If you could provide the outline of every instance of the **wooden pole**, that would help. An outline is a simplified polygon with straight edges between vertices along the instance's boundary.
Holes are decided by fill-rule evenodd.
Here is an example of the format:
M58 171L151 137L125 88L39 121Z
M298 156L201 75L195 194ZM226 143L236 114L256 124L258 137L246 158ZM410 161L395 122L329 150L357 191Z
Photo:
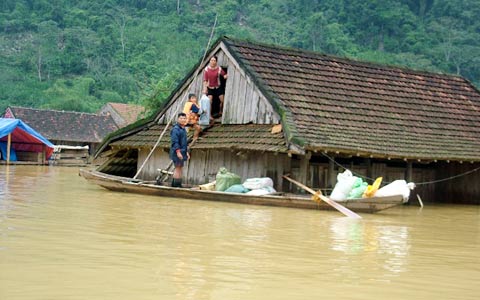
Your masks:
M7 165L9 164L10 160L11 143L11 134L12 133L8 134L7 145Z
M293 183L312 194L313 195L317 196L322 200L343 214L349 217L354 218L360 219L362 217L338 203L316 192L307 186L285 175L283 177Z

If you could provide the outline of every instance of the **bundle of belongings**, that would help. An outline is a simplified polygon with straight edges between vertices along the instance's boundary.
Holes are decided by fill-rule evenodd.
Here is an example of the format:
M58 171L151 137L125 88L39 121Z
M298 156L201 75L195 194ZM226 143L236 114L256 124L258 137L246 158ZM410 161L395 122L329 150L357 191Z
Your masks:
M270 177L256 178L252 178L246 179L242 184L241 177L235 174L230 172L225 168L221 168L216 175L216 181L202 185L198 186L204 190L211 190L222 191L232 193L243 193L249 195L265 195L269 194L276 193L276 191L273 187L273 181Z
M407 202L411 191L415 188L415 184L411 182L409 184L404 180L396 180L380 188L383 177L378 177L371 186L366 182L364 182L362 178L354 176L350 170L346 170L342 173L339 173L337 177L337 182L329 198L336 201L342 201L359 198L377 197L381 197L398 195L402 195L404 202Z

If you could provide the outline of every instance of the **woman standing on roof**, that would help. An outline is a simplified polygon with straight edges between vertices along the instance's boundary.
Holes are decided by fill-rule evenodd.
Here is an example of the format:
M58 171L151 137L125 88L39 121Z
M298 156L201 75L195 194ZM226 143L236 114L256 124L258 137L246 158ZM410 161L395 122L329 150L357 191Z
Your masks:
M206 93L209 98L211 103L212 103L214 97L218 97L220 102L220 116L222 115L224 98L224 90L221 86L220 80L220 76L223 76L224 79L227 79L228 75L221 67L217 65L217 58L218 57L214 56L210 58L209 64L204 70L203 78L204 82L204 93Z

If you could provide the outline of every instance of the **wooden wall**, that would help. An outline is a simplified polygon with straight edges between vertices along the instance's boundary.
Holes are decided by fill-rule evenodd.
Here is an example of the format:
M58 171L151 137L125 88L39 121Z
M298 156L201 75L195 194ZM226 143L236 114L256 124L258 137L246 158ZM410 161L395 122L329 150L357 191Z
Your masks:
M273 179L275 185L275 189L282 190L283 182L282 174L290 172L290 160L287 155L283 154L248 152L213 150L204 151L200 150L193 150L191 159L185 166L183 172L184 183L193 184L193 185L202 184L215 180L215 175L221 167L225 167L230 171L242 177L242 181L248 178L261 177L269 177ZM159 168L164 169L169 165L170 161L168 153L158 148L154 152L138 177L144 180L154 180ZM139 151L139 158L137 168L139 168L147 156L150 150L145 149Z
M212 51L218 58L218 62L220 66L227 67L228 71L228 78L226 82L224 101L224 108L222 120L222 124L245 124L251 122L257 124L280 124L280 118L271 105L256 86L252 80L242 69L229 53L222 43L217 48ZM206 59L202 66L197 69L192 77L187 80L179 91L174 96L174 100L164 115L160 118L161 122L165 124L170 120L175 120L177 114L183 110L183 107L187 100L189 93L193 93L200 97L203 87L203 69L207 66L210 55Z
M435 202L447 203L480 204L480 170L472 172L474 170L480 167L480 163L451 163L442 162L437 164L435 175L435 180L438 181L447 178L451 178L451 179L433 184L436 188L437 192L435 198L434 197ZM453 178L452 177L459 175L460 174L465 174L464 176ZM427 199L428 201L432 199Z
M185 182L191 184L202 184L213 180L220 167L225 167L230 171L240 175L242 179L267 176L273 179L277 191L298 191L281 177L289 172L293 178L300 179L303 175L306 180L300 180L315 189L320 189L328 195L336 182L336 176L345 170L336 165L333 169L333 174L329 174L330 167L328 162L309 162L306 168L302 167L302 157L295 157L291 158L284 154L249 152L211 150L207 151L195 150L189 163L185 166L183 176ZM440 163L413 164L412 173L412 182L419 183L411 195L410 200L415 205L418 201L415 195L419 194L424 202L449 203L480 204L480 170L451 180L429 183L465 173L480 167L479 163L474 164L466 163ZM380 161L371 161L367 159L366 163L345 165L356 174L374 179L380 176L384 178L384 183L407 178L407 163L400 162L393 166L386 162ZM154 180L157 168L166 168L170 162L167 152L159 148L154 153L140 175L143 180ZM139 152L138 169L150 150L142 150ZM330 178L334 178L333 184L329 183Z
M451 203L480 204L480 170L455 178L450 178L480 168L480 164L445 162L431 163L427 164L419 163L412 164L411 180L408 180L408 163L402 161L390 162L365 159L365 162L355 164L351 163L342 165L348 168L355 174L357 174L364 178L368 177L373 179L382 176L384 184L399 179L403 179L414 182L417 186L412 193L409 200L414 204L418 203L417 193L424 202ZM333 174L329 174L329 161L319 162L310 162L306 174L306 181L308 185L315 189L320 189L327 194L330 193L336 182L336 178L339 173L345 170L336 164L333 169ZM292 162L292 172L297 178L301 178L301 161L299 158L297 162ZM367 180L370 184L374 180ZM332 184L330 178L333 178Z

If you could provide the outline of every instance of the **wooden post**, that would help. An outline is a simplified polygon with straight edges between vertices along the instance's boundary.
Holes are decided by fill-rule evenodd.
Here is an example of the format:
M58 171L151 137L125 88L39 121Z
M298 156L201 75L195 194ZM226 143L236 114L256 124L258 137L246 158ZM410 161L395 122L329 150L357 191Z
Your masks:
M333 156L331 160L329 160L328 171L328 182L327 187L332 189L336 182L336 175L334 172L334 159Z
M7 145L7 165L9 164L10 160L11 143L11 133L8 134Z
M367 177L369 178L373 178L372 162L370 158L368 158L365 160L367 167Z
M47 163L46 154L46 147L44 143L42 146L42 155L41 159L43 164L46 164Z
M413 165L411 161L409 161L407 162L406 175L406 181L408 182L412 182L413 176Z
M292 163L291 158L286 155L282 155L281 154L282 158L280 163L283 165L282 170L283 174L281 175L288 173L292 173L291 164ZM284 192L291 191L291 186L289 181L287 180L282 180L281 183L281 191Z
M311 157L311 153L309 152L308 152L303 156L301 156L300 161L300 168L299 172L298 181L308 184L308 173L309 161Z

